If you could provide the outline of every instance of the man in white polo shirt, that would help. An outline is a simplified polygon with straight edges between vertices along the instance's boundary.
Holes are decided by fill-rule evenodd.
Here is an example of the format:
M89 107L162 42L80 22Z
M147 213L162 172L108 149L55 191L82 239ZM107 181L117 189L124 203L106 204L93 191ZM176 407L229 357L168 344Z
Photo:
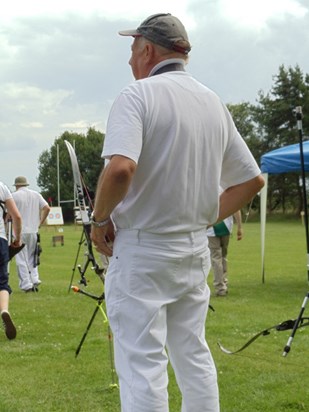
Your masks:
M38 291L38 287L41 282L39 275L38 268L35 262L35 254L39 227L44 223L50 211L50 207L41 194L28 188L29 184L25 176L18 176L15 180L16 191L12 194L16 204L21 214L23 223L22 232L22 242L26 244L22 251L16 255L16 263L19 280L19 287L26 292L31 292Z
M205 338L205 325L210 293L206 282L210 267L210 256L207 244L206 227L236 212L260 190L264 183L257 165L246 145L238 133L227 109L213 92L193 78L185 69L191 47L184 26L177 18L169 14L158 14L148 18L136 29L119 33L133 37L132 52L129 63L136 81L124 88L114 103L109 116L102 156L109 161L99 178L92 221L92 240L98 252L111 257L105 284L107 311L114 337L115 361L119 379L122 412L168 412L168 386L167 364L170 359L182 396L182 412L219 412L219 401L216 369ZM225 190L219 195L219 186Z

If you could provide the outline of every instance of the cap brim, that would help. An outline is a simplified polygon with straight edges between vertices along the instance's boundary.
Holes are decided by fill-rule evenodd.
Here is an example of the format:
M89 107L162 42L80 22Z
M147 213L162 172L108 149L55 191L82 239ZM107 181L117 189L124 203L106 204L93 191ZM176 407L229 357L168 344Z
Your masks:
M139 34L136 29L131 29L133 30L124 30L117 32L120 34L118 35L127 36L140 36L140 32Z

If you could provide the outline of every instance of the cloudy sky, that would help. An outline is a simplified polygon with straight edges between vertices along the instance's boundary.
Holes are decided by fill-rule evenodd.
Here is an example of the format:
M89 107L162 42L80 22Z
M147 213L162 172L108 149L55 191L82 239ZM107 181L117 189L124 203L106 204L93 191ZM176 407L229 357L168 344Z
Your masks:
M295 67L298 63L303 73L309 73L309 0L186 0L156 0L154 7L143 0L71 0L9 0L2 9L0 16L0 130L0 178L11 190L16 175L26 175L32 187L37 189L38 159L43 150L49 149L57 138L66 130L85 133L90 126L104 132L109 109L118 92L133 79L129 64L131 39L118 36L118 30L136 27L146 17L157 12L170 12L180 18L186 26L193 47L187 70L209 87L216 91L225 103L255 102L259 90L269 91L280 65Z

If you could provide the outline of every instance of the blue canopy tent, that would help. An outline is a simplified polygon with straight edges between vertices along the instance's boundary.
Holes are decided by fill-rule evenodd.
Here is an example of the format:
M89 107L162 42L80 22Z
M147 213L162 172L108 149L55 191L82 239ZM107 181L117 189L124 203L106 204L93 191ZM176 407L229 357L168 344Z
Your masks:
M287 146L268 152L261 157L261 167L262 173L273 174L285 173L290 172L297 172L301 171L300 150L299 144L295 144ZM303 149L305 165L305 171L309 171L309 141L303 141Z
M265 154L261 157L261 170L265 181L265 185L260 194L261 218L261 248L262 270L262 280L264 283L265 269L265 264L264 260L265 256L265 237L266 215L267 192L268 184L268 174L275 174L293 172L301 172L301 159L300 144L294 144L277 149L276 149ZM305 171L309 171L309 141L305 141L302 143L304 160L304 167Z

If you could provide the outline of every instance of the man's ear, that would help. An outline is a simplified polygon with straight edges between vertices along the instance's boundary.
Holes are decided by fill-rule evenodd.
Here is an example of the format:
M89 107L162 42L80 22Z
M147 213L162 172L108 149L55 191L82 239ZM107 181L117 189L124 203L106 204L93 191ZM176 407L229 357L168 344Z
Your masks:
M153 46L151 43L147 43L146 42L144 51L146 60L149 63L153 59L155 52L154 44Z

